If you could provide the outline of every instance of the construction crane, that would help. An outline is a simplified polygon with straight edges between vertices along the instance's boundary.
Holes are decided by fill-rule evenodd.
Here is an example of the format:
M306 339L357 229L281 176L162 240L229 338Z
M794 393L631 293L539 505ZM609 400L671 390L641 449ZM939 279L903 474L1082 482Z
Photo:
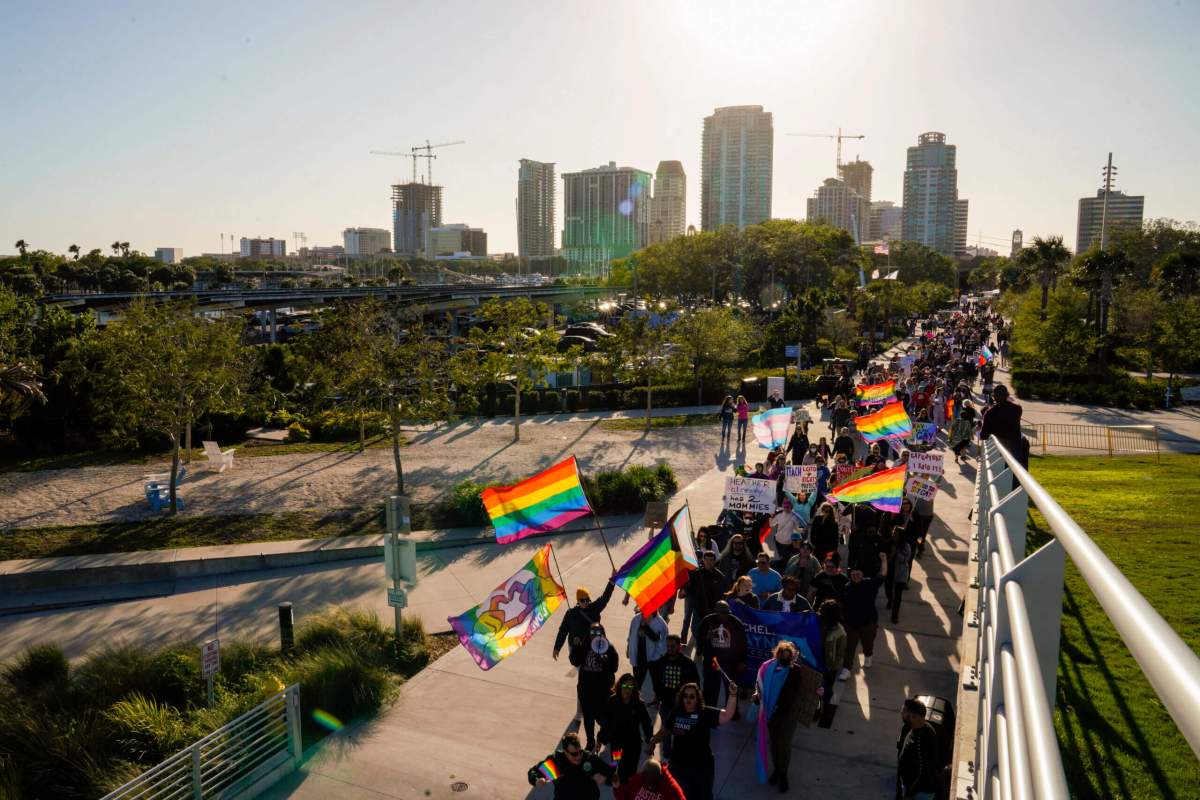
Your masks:
M293 236L295 244L296 253L298 254L301 248L301 241L307 247L307 237L305 233L306 232L299 231L293 232Z
M370 150L370 154L405 157L412 159L412 182L416 184L417 178L417 160L418 156L414 153L409 153L386 151Z
M836 134L787 133L790 136L807 137L835 139L837 143L836 158L837 171L835 174L840 174L840 168L842 164L842 143L843 139L864 139L866 135L843 134L840 126Z
M414 160L414 175L415 173L415 159L419 157L427 159L427 183L432 186L432 175L431 170L432 160L438 157L432 153L433 149L455 145L464 144L465 140L430 145L428 138L425 144L412 147L412 151ZM424 150L424 154L419 154L419 151Z

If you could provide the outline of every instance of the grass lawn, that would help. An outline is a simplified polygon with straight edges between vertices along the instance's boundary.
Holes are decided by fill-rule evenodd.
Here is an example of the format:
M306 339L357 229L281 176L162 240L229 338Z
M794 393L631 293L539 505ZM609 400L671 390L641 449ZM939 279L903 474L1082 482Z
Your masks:
M651 429L713 425L720 423L715 414L694 414L651 417ZM646 430L646 421L644 415L636 417L606 420L600 421L599 428L607 430L618 430L635 431Z
M1068 558L1065 588L1055 721L1073 798L1200 798L1200 769L1193 754L1092 593ZM1190 499L1200 493L1200 456L1163 455L1161 467L1147 457L1044 457L1031 459L1032 472L1190 647L1200 652L1200 606L1195 593L1200 577L1200 525ZM1030 542L1044 542L1047 529L1041 516L1034 511Z

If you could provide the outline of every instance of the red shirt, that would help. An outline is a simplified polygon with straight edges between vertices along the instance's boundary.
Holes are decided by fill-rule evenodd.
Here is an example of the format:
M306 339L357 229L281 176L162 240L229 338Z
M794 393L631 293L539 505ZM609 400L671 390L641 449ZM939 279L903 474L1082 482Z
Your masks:
M915 408L926 408L929 404L929 394L923 390L919 390L912 395L912 402Z
M645 785L646 781L645 775L641 772L635 773L629 780L614 791L614 797L618 800L686 800L681 788L670 773L665 765L656 788L651 788Z

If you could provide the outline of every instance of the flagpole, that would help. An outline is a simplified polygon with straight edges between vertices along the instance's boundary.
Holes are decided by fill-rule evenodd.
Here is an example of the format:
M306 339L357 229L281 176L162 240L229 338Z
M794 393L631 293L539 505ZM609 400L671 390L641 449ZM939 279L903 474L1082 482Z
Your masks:
M590 500L587 496L585 487L581 475L579 475L579 480L581 489L588 504L588 508L599 531L614 574L617 570L600 520ZM578 459L575 459L577 474L578 476ZM575 458L573 454L571 458Z
M557 559L556 553L551 543L547 543L550 549L550 553L555 565L555 568L558 570L561 584L564 592L564 599L565 599L569 609L572 607L569 598L569 593L562 570Z

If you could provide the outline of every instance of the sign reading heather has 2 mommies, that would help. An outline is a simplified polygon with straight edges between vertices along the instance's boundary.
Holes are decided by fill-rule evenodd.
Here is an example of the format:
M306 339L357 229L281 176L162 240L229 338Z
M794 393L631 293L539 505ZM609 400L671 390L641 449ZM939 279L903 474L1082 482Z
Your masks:
M723 508L733 511L760 514L770 514L775 510L776 482L768 479L729 477L726 481Z

